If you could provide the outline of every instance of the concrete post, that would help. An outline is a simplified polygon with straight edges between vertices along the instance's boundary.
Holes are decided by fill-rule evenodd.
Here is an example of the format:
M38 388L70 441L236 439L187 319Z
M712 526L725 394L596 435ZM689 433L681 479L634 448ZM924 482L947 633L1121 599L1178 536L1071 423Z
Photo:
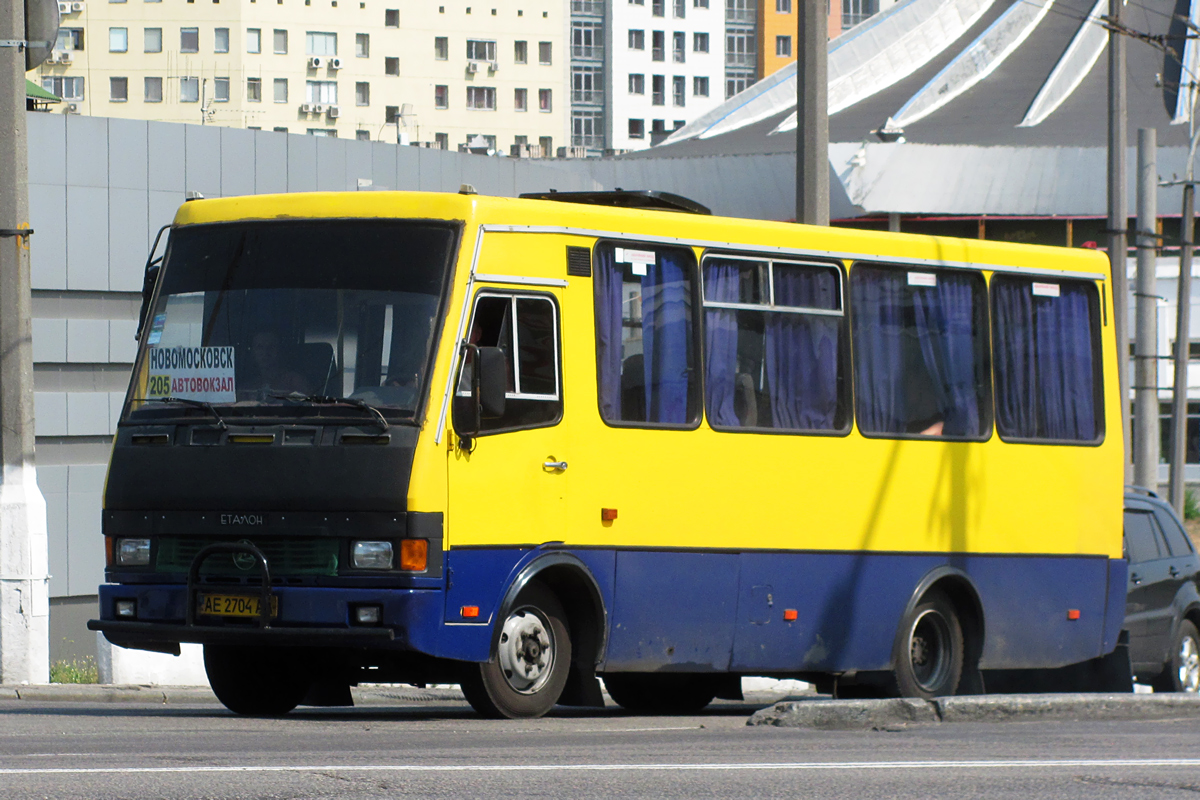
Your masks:
M1158 391L1156 259L1157 254L1156 221L1157 172L1156 167L1156 129L1138 129L1137 211L1136 333L1134 390L1135 398L1134 484L1157 490L1160 441L1160 423Z
M817 225L829 225L829 163L828 159L827 68L828 37L826 3L821 0L797 0L798 35L797 41L797 149L796 222Z
M30 235L20 233L28 228L25 54L22 48L0 45L0 683L48 683L49 634L47 542L45 502L37 486L34 464L33 379L31 346ZM24 4L19 0L0 0L0 41L25 40Z
M1131 451L1129 415L1129 333L1128 290L1126 269L1128 212L1126 195L1127 107L1125 77L1125 37L1116 30L1125 0L1109 0L1109 16L1115 25L1110 29L1108 45L1108 168L1107 175L1108 215L1108 249L1111 265L1114 315L1113 320L1116 335L1118 379L1120 386L1122 430L1125 451L1126 479L1129 480L1129 462Z
M1188 373L1190 342L1190 310L1195 186L1190 179L1183 185L1183 204L1181 220L1180 262L1178 284L1177 318L1174 360L1174 383L1172 403L1172 440L1170 470L1170 502L1180 516L1184 514L1188 392Z

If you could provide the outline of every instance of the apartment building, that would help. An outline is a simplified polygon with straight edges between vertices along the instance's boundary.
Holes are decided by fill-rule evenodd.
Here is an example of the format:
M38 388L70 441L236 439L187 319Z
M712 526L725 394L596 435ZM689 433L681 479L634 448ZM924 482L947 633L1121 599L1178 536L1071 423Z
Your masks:
M66 113L250 128L403 143L428 142L444 148L464 146L508 152L513 145L541 145L548 155L566 143L568 127L566 17L563 0L464 0L440 5L436 0L76 0L59 4L63 22L53 58L37 70L37 83L63 98Z
M762 79L796 60L795 50L798 30L797 14L802 0L757 0L757 79ZM894 4L897 0L841 0L836 4L831 0L827 0L828 37L832 39Z

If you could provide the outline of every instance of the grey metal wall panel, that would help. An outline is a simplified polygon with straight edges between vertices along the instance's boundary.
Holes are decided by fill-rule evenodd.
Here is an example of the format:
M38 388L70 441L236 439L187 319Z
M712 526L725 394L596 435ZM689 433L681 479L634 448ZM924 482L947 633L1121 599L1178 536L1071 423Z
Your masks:
M397 148L391 144L379 142L370 142L371 162L371 175L376 189L396 190L398 186L397 177Z
M357 191L359 179L371 180L374 184L372 157L372 143L367 141L347 140L344 142L345 148L345 188L349 191Z
M221 128L213 126L185 125L185 190L199 192L209 198L222 196L221 175Z
M107 393L99 392L67 392L67 436L101 436L109 433L109 414Z
M34 289L65 289L67 284L67 240L66 187L59 185L46 185L30 183L29 188L30 224L35 233L31 240L30 253L32 285Z
M67 319L38 319L34 318L32 322L32 347L34 363L62 363L67 361Z
M148 193L144 190L122 189L114 188L109 191L109 267L108 288L113 291L140 291L142 287L142 274L147 252L148 228Z
M35 436L67 436L67 398L65 392L34 392Z
M134 320L109 320L108 362L112 363L132 365L136 357L137 343L135 339L138 322Z
M67 323L67 361L97 364L105 363L108 359L108 350L109 324L107 320L99 319L69 319Z
M126 391L120 392L108 392L109 430L115 433L116 429L123 408Z
M67 501L68 493L68 466L53 466L51 467L38 467L36 471L38 487L46 500L50 582L49 589L51 597L67 596L68 592L68 547Z
M510 196L515 184L513 175L514 165L513 160L505 158L492 158L481 156L462 156L462 182L472 184L480 194Z
M78 290L108 290L108 189L72 185L67 187L67 288Z
M66 121L70 115L30 112L26 113L28 143L28 179L30 183L62 185L66 183L67 168L66 163Z
M317 142L316 137L289 135L287 143L287 186L286 191L291 192L315 191L317 186Z
M66 156L68 183L75 186L107 187L109 178L108 169L108 120L104 118L72 115L66 126Z
M168 191L178 193L181 197L185 188L185 131L188 126L161 122L148 122L147 127L148 155L148 181L150 191Z
M139 120L109 119L108 133L110 145L109 154L110 187L145 191L148 187L148 145L147 122Z
M67 522L69 539L68 552L68 593L73 596L95 594L99 584L103 582L104 548L101 524L102 496L106 467L102 466L68 466L68 492Z
M221 181L222 195L226 197L255 194L255 132L251 130L221 127L220 131L221 143Z
M270 193L283 193L288 191L288 159L289 141L291 137L285 133L259 131L254 133L255 175L255 193L261 194Z
M144 248L142 265L157 232L162 226L171 224L178 209L184 200L182 192L152 191L148 193L148 239ZM163 245L161 243L159 253L161 254Z
M441 156L441 151L414 147L398 147L392 146L392 150L394 154L396 170L392 185L396 190L425 190L422 180L422 174L427 171L432 172L439 172L439 168L434 165Z
M314 139L316 144L317 181L316 190L321 191L343 191L347 189L348 176L347 171L347 158L346 154L348 142L338 139L327 137L308 137Z
M450 154L440 150L421 150L417 151L418 161L408 170L402 156L399 171L400 185L407 188L414 174L417 184L415 188L421 191L442 191L444 186L443 167L451 161Z

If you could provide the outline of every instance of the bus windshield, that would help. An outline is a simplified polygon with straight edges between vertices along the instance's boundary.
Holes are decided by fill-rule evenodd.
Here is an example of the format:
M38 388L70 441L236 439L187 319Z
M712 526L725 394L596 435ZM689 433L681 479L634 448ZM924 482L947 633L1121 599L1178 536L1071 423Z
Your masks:
M432 352L456 231L451 225L387 220L303 220L204 225L178 229L172 236L157 300L150 314L124 419L151 422L209 407L218 420L228 416L291 417L328 414L331 406L368 405L390 417L412 417L417 411Z

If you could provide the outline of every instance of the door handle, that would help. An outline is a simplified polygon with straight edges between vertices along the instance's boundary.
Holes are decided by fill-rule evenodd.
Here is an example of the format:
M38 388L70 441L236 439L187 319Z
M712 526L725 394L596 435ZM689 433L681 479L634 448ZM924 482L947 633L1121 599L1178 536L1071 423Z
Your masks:
M1131 573L1130 578L1131 582L1136 585L1140 585L1141 581L1140 576L1136 573Z
M1169 573L1172 578L1176 577L1180 574L1176 567L1173 564L1169 569Z
M547 461L543 463L543 468L558 471L565 471L569 464L565 461Z

